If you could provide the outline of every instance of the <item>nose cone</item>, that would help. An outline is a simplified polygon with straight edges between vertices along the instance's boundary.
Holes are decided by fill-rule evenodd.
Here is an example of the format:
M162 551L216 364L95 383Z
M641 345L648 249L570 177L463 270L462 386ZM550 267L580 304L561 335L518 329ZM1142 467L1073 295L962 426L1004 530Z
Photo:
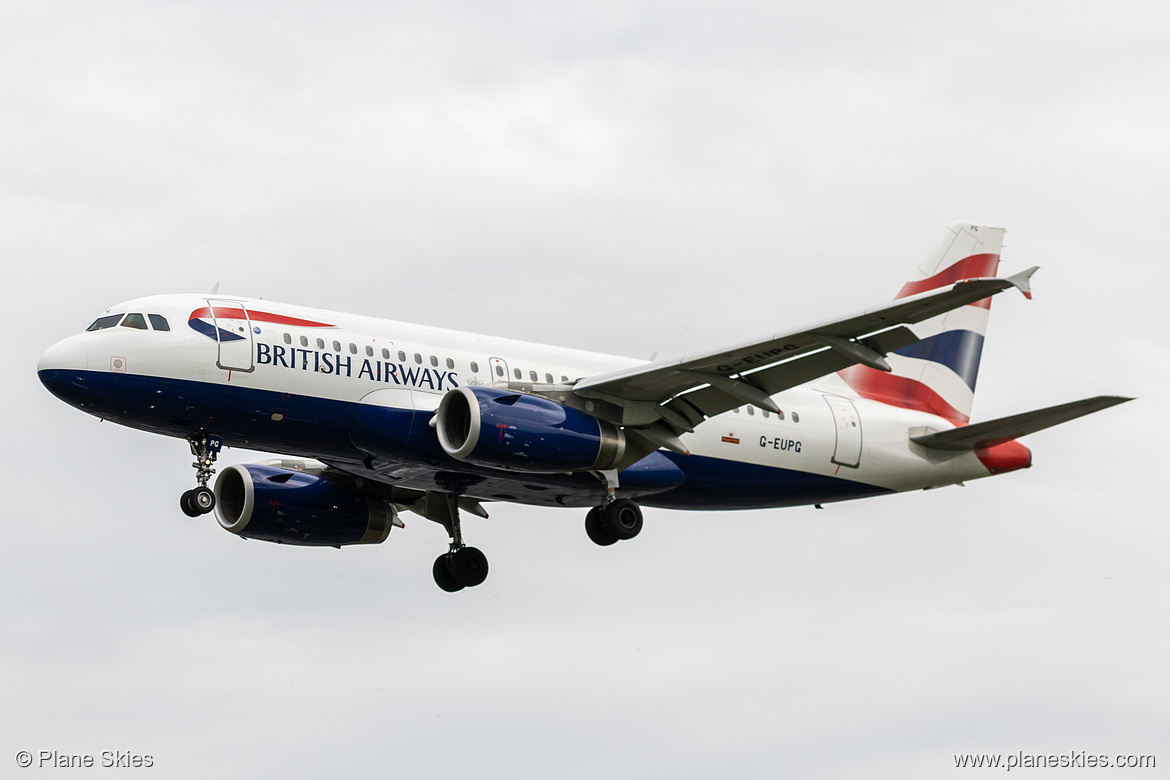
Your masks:
M88 351L86 346L79 338L71 337L63 340L50 347L40 358L37 369L42 376L45 371L54 370L88 369Z
M84 406L79 394L83 391L77 371L85 371L88 367L88 351L86 345L78 338L67 338L50 347L40 358L37 368L40 381L52 394L72 405Z

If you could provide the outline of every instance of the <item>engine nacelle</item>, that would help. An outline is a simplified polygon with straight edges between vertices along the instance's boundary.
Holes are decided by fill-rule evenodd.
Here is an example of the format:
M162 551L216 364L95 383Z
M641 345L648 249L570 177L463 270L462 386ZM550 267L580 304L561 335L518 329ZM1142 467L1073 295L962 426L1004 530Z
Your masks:
M262 465L230 465L219 474L214 489L216 499L215 514L223 529L246 538L302 546L336 546L356 544L377 544L385 541L396 522L394 511L388 504L316 475Z
M585 413L543 397L496 388L463 386L450 391L442 399L437 414L437 432L442 448L454 458L480 466L532 473L554 473L612 468L625 452L624 432L616 426Z

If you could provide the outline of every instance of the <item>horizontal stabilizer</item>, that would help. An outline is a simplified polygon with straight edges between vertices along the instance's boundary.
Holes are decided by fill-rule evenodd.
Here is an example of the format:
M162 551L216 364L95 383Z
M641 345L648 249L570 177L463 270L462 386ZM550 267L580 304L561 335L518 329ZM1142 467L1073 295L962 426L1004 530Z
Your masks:
M1091 398L1024 413L986 422L956 428L934 433L911 437L915 443L938 450L960 451L990 448L1021 437L1133 399L1115 396L1099 396Z

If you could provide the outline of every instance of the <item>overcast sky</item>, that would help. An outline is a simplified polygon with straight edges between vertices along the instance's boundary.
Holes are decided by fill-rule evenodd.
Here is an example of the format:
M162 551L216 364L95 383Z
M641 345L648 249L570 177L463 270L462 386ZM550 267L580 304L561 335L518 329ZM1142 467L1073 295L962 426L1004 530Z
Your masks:
M1169 766L1170 536L1164 501L1170 360L1164 333L1170 169L1170 13L1161 2L624 2L554 3L9 1L0 4L0 288L10 336L3 384L5 533L0 553L0 767L21 750L152 754L155 777L651 778L940 778L953 772L955 752L1156 754L1159 770L1091 776L1162 776ZM413 517L381 547L314 550L239 541L208 518L185 518L176 500L194 482L186 443L101 423L53 399L34 377L38 354L118 301L160 292L225 292L647 358L691 352L850 312L891 298L948 223L959 218L1008 227L1001 271L1039 265L1033 302L1008 293L996 299L974 416L981 420L1102 393L1138 396L1140 400L1031 437L1033 469L948 489L813 508L727 513L648 512L638 540L602 550L585 538L582 513L499 505L464 529L493 567L484 586L451 596L435 588L429 567L447 543L441 527ZM233 449L221 464L264 457Z

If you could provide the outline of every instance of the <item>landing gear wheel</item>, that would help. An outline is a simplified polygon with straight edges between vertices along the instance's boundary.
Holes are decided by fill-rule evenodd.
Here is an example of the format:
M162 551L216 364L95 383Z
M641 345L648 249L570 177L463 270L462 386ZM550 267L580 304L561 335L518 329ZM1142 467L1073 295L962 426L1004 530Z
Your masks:
M585 522L585 529L588 536L591 541L600 546L608 546L618 542L618 537L610 531L604 523L602 517L602 509L599 507L595 507L588 512Z
M607 530L619 540L626 540L634 538L641 531L643 524L642 512L638 504L631 499L619 499L602 508L601 514L602 522Z
M433 574L435 581L439 588L447 592L456 592L463 589L464 585L455 580L450 568L451 553L446 553L437 558L433 566Z
M204 485L193 490L190 501L193 507L197 508L201 514L206 514L214 510L216 502L214 492L209 488Z
M455 581L463 587L474 587L484 583L488 574L488 562L486 557L479 549L472 547L463 547L450 553L448 566L451 574Z
M180 501L180 506L184 514L190 517L199 517L202 513L193 503L192 499L195 489L185 491L181 496Z
M199 487L184 492L181 497L180 504L182 511L190 517L197 517L211 512L215 505L215 497L213 491L206 487Z
M183 512L193 518L213 511L216 503L214 492L207 485L215 470L213 466L223 445L222 437L208 434L188 436L188 441L192 453L196 460L192 465L196 470L197 487L183 493L180 499L180 505Z

